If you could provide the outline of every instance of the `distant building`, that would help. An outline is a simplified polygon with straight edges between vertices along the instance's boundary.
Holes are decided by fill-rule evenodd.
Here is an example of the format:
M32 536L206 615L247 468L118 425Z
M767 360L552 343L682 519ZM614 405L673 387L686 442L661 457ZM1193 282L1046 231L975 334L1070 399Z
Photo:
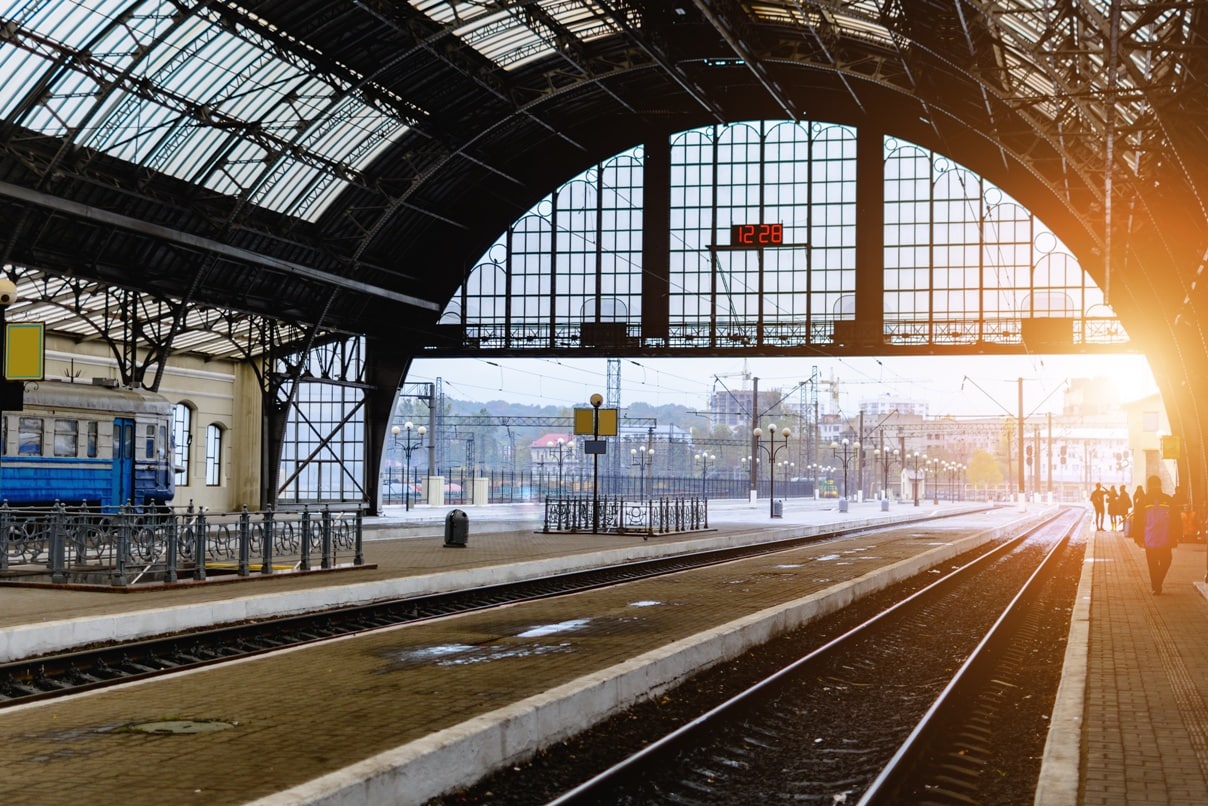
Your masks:
M749 429L751 425L751 412L753 408L753 390L734 390L722 389L714 392L710 399L709 408L711 421L715 424L721 424L733 428ZM760 389L758 411L762 413L764 422L768 418L774 419L783 412L778 402L783 396L782 390L778 388Z
M1157 472L1173 490L1169 471L1161 459L1159 434L1170 434L1156 396L1122 407L1110 382L1101 378L1070 380L1061 414L1032 414L1024 419L1022 441L1017 416L953 417L927 418L925 406L906 400L877 399L860 404L862 416L823 416L817 426L817 438L805 462L825 466L836 464L830 444L844 440L861 443L862 463L854 464L855 484L868 495L876 495L889 479L901 473L901 494L914 485L913 454L932 461L931 469L919 471L919 485L931 484L931 494L953 495L953 477L959 478L975 453L984 452L995 458L1003 478L994 489L980 492L1009 497L1019 492L1020 469L1026 494L1052 495L1062 500L1083 500L1095 482L1115 486L1140 484L1146 474ZM972 479L960 483L972 486ZM974 494L971 488L959 492Z
M1152 475L1157 475L1162 479L1164 491L1171 494L1175 488L1176 457L1163 455L1162 446L1163 438L1167 440L1168 454L1171 450L1180 451L1182 447L1177 440L1171 441L1171 428L1159 395L1155 394L1123 405L1127 418L1132 471L1131 486L1144 485L1147 478Z
M1117 415L1122 411L1115 387L1107 377L1071 379L1063 397L1063 415L1071 417L1093 417Z
M871 417L886 417L896 413L903 416L910 415L922 418L928 415L928 407L926 403L904 399L894 399L887 396L865 400L860 403L860 411L864 413L866 418Z
M581 447L575 435L562 433L545 433L530 444L530 470L534 486L551 491L558 489L569 491L578 486L581 473Z

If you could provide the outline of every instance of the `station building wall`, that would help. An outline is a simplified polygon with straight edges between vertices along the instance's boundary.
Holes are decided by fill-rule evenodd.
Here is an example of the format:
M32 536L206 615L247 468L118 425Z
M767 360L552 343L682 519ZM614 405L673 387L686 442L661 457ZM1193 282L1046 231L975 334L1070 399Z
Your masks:
M174 405L183 404L188 408L188 432L191 438L183 485L178 482L174 507L203 506L212 511L234 511L245 505L251 510L258 509L261 483L261 409L259 385L250 367L242 363L174 355L165 372L158 392ZM45 378L74 379L79 383L91 383L95 377L116 383L121 382L117 363L105 344L82 343L48 335L46 341ZM207 444L215 444L207 436L217 434L216 463L207 458Z

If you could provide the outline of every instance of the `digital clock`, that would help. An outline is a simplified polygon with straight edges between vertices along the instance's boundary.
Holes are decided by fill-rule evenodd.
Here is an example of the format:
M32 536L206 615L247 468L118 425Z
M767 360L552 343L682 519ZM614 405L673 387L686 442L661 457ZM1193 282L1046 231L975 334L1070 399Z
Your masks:
M737 224L731 225L731 246L738 247L759 247L783 244L783 225L779 223L758 223L756 224Z

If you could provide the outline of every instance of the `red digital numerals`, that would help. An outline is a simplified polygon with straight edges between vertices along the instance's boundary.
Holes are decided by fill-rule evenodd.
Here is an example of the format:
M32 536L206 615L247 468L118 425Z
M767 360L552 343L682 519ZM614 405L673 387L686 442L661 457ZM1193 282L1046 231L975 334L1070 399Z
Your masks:
M755 247L771 245L779 245L783 243L783 225L779 223L761 223L757 224L736 224L731 226L731 246L750 246Z

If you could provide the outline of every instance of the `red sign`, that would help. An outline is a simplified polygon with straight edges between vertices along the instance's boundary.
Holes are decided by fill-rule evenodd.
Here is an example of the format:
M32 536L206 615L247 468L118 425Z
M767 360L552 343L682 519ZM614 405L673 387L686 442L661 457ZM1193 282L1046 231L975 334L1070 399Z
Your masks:
M781 245L783 241L783 225L779 223L758 223L756 224L735 224L731 226L731 246L752 247L756 248L773 245Z

